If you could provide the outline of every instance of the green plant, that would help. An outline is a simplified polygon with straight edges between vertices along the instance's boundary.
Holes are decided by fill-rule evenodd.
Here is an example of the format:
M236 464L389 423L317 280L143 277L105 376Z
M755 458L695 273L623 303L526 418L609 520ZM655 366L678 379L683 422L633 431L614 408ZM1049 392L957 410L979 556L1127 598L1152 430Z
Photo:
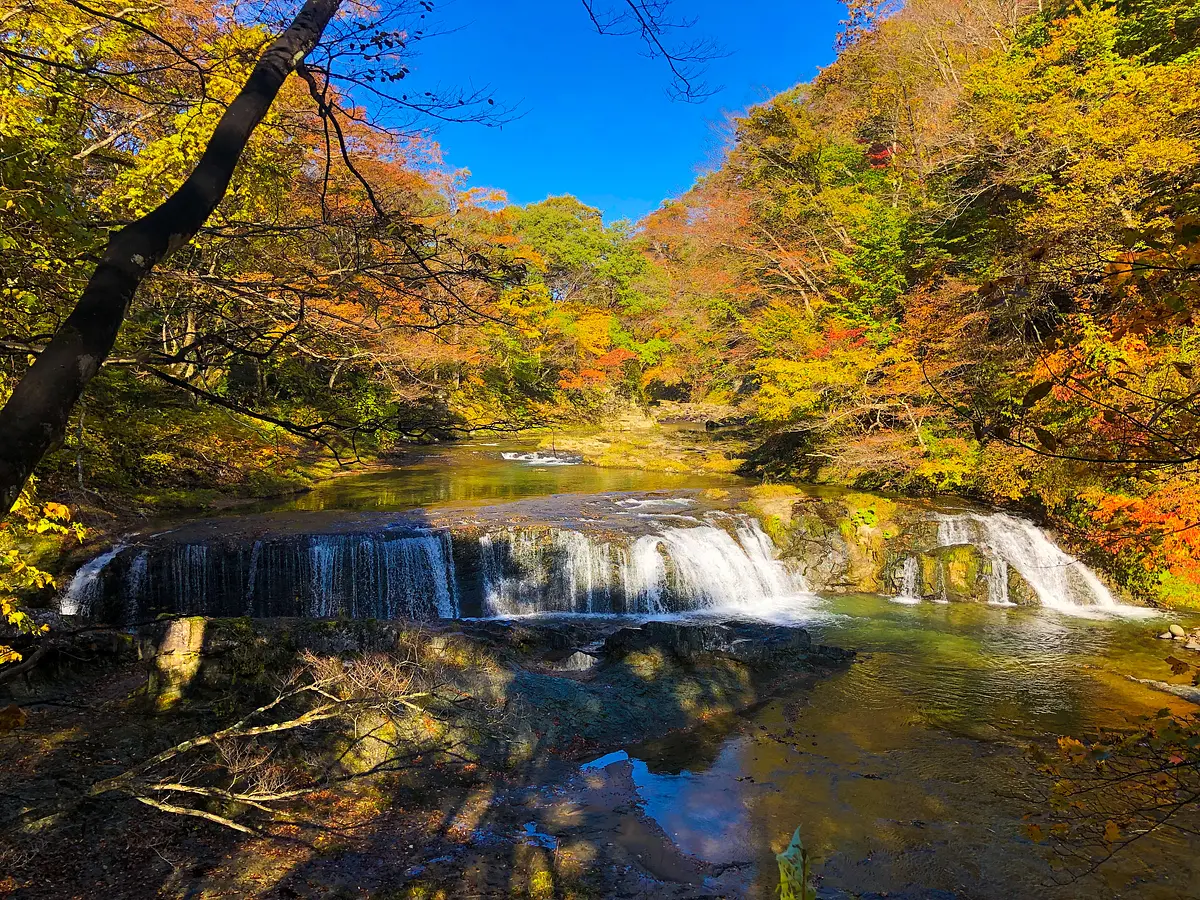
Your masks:
M45 625L39 625L20 607L21 594L54 586L53 576L28 562L28 547L24 539L34 535L53 535L72 536L81 542L86 531L80 523L72 521L70 509L62 504L51 502L39 505L34 499L31 487L26 487L19 496L8 518L0 524L0 618L19 634L34 635L44 634L49 628ZM0 642L0 665L20 661L23 655L11 646Z
M816 892L811 882L810 856L802 844L799 826L793 834L790 844L786 850L776 855L779 868L780 882L780 900L816 900Z

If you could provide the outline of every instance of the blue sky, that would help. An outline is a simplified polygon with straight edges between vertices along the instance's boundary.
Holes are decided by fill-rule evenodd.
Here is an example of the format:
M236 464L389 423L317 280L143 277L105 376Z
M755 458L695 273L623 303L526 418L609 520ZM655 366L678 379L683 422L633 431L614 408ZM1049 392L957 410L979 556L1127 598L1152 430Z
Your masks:
M580 0L444 0L436 6L437 25L454 30L420 43L420 55L411 62L413 87L435 84L490 88L498 103L517 105L524 115L498 129L474 124L444 125L437 135L449 165L470 169L472 184L504 189L514 203L536 202L552 194L571 193L605 212L606 219L638 218L685 189L720 156L727 116L813 75L833 59L833 40L844 8L835 0L676 0L677 13L698 19L694 35L717 39L729 56L711 62L707 81L725 88L699 105L673 101L667 95L670 76L662 60L647 60L636 37L600 37L591 29Z

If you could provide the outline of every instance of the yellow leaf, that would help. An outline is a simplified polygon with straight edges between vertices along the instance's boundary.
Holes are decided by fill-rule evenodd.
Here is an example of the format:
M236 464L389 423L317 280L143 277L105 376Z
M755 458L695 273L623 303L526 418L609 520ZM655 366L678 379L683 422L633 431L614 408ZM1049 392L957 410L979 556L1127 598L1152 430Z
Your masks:
M1104 831L1104 840L1108 843L1113 843L1120 839L1121 833L1119 826L1111 820L1107 820Z

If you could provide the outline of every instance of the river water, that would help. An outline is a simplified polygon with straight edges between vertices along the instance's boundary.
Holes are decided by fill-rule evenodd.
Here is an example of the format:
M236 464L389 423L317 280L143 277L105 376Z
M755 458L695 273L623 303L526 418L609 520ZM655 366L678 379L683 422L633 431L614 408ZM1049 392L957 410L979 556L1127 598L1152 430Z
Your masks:
M857 662L793 696L774 699L751 713L601 759L591 770L615 766L634 780L636 804L684 854L728 869L744 896L777 896L773 853L783 850L797 827L811 852L824 896L1008 897L1200 897L1199 844L1169 832L1146 839L1084 881L1064 883L1046 847L1028 839L1022 817L1039 806L1025 796L1039 784L1028 761L1029 744L1051 745L1057 737L1127 727L1163 708L1191 715L1194 705L1134 679L1180 682L1164 660L1170 647L1153 636L1168 620L1113 614L1063 601L1057 609L982 603L940 603L904 596L808 594L762 561L764 536L740 525L720 533L730 547L696 543L709 520L687 523L689 497L739 486L737 478L602 469L529 455L528 448L474 444L422 456L399 469L337 479L310 493L250 511L294 523L306 516L467 509L474 527L486 529L489 515L548 508L558 515L642 516L649 522L624 550L599 552L557 537L527 552L574 560L587 551L587 572L573 562L562 580L512 584L510 575L486 573L498 531L480 537L483 614L614 608L622 601L646 614L681 615L652 592L656 573L638 575L637 542L652 556L697 582L693 592L706 604L721 606L714 592L737 593L756 577L755 592L776 593L767 615L805 624L820 642L858 650ZM622 572L615 601L589 572ZM459 608L451 573L438 608ZM545 597L571 584L566 606L547 605ZM145 555L135 558L124 578L145 578ZM253 591L260 558L250 553L248 593ZM520 535L507 540L504 560L517 557ZM303 579L329 578L332 563ZM742 552L754 572L738 574ZM646 578L647 588L629 588L634 576ZM514 500L534 506L495 507Z

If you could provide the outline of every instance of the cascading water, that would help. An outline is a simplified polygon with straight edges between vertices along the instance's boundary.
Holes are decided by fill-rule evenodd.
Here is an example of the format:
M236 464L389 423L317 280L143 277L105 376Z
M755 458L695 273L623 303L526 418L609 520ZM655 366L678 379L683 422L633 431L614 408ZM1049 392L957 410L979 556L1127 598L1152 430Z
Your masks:
M660 615L701 609L767 617L795 610L809 587L788 563L777 560L775 545L756 520L726 507L683 517L673 511L699 502L670 496L586 500L586 514L571 519L528 517L516 526L510 511L437 526L391 520L356 531L312 534L258 532L249 540L211 530L166 533L130 549L119 545L82 566L61 599L62 611L128 622L168 612L222 616L273 616L407 618L419 619L552 613ZM1092 571L1064 553L1034 524L1006 514L938 515L937 548L907 545L890 576L897 601L985 599L996 605L1012 605L1008 586L1023 591L1016 599L1074 612L1122 610ZM979 552L964 555L948 548L971 544Z
M893 598L894 602L909 604L919 603L921 599L920 570L920 562L916 556L908 555L903 558L898 571L899 579L899 594Z
M309 549L310 584L307 599L307 614L316 617L338 616L388 618L406 617L415 618L454 617L459 614L453 558L447 533L431 533L396 538L380 535L345 535L323 536L313 541Z
M1010 605L1008 590L1008 570L1010 566L1018 572L1035 592L1043 607L1071 611L1082 607L1117 608L1118 604L1106 587L1089 568L1057 547L1042 530L1030 521L1006 514L969 514L940 517L937 542L942 546L971 544L992 557L992 571L988 581L989 600L999 605Z
M126 621L136 620L138 611L136 605L138 598L142 596L145 586L148 568L148 553L143 549L135 555L124 577L123 594L126 602L123 611Z
M64 615L89 615L102 594L103 588L102 574L107 566L125 549L126 544L118 543L107 551L91 559L78 569L60 601L60 612Z
M622 551L621 564L622 581L627 607L630 612L661 614L667 611L663 596L667 576L664 558L661 552L662 540L656 534L639 537L630 548Z
M775 558L773 545L756 521L745 517L730 517L731 531L712 523L688 527L672 527L636 539L631 545L616 544L611 538L562 529L512 529L482 536L480 543L485 615L501 616L537 612L617 612L659 614L670 610L735 609L752 614L808 590L803 581Z

